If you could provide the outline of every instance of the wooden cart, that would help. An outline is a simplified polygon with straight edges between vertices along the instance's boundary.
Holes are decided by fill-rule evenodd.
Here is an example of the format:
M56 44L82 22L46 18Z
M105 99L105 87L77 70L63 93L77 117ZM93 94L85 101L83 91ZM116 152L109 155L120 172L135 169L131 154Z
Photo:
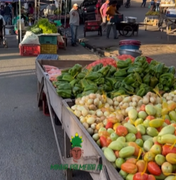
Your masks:
M147 30L147 27L150 26L154 26L159 27L160 16L145 16L144 22L145 26L145 30Z
M118 173L118 172L109 161L107 161L103 154L102 150L100 149L96 143L83 126L78 119L69 109L74 103L74 101L70 99L64 100L58 96L56 90L53 86L49 79L48 75L43 71L42 65L49 65L56 66L62 69L63 68L70 67L77 63L84 65L92 62L90 61L66 61L51 61L36 61L36 68L37 76L38 80L44 79L43 90L46 94L50 115L52 125L57 146L58 151L60 158L62 164L67 164L69 168L66 168L64 171L66 176L66 180L71 180L72 176L73 164L75 164L72 157L70 157L71 144L70 142L71 136L74 136L76 132L82 137L83 141L82 146L82 150L84 150L84 153L78 164L82 167L85 165L92 164L97 167L102 165L102 169L97 169L99 168L93 169L89 168L85 169L78 169L89 172L91 176L94 180L123 180L121 176ZM57 131L57 127L54 121L55 117L52 112L54 112L62 125L64 132L64 145L62 146L60 144L60 140ZM61 152L61 147L64 147L64 153Z

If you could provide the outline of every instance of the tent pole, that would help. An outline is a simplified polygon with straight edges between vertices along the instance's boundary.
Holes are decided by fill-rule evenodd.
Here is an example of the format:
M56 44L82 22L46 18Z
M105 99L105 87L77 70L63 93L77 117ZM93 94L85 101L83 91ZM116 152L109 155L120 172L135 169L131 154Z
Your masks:
M37 0L35 0L35 13L34 11L35 15L35 21L37 18Z
M21 0L19 0L19 20L20 24L19 22L20 35L20 44L22 40L22 25L21 20L22 22L21 17Z
M67 2L68 4L67 0L65 0L65 12L64 23L64 27L66 27L66 22L67 10L68 5Z

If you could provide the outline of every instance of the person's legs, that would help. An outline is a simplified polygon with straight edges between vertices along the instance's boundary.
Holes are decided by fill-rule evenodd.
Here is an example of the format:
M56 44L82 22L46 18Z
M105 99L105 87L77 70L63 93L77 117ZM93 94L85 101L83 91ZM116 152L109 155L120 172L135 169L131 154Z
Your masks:
M113 31L114 35L114 39L115 39L119 38L117 36L116 24L112 24Z
M74 44L76 44L77 38L77 34L78 26L75 26L75 39Z
M108 39L110 34L111 28L111 23L109 21L107 24L107 31L106 36Z
M76 38L75 31L76 29L74 25L70 25L71 35L71 44L74 45L75 41L75 36Z
M105 31L106 29L106 17L102 17L102 24L101 22L102 30Z
M4 15L4 19L7 26L8 20L8 16L6 15Z
M146 0L143 0L143 4L145 8L146 5Z

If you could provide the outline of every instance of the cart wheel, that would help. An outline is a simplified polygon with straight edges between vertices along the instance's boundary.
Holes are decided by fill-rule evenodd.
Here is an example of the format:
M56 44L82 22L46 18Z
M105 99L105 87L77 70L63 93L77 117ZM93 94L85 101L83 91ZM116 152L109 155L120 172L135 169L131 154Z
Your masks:
M123 31L123 36L129 37L133 35L134 31L132 27L130 26L125 26L122 31Z

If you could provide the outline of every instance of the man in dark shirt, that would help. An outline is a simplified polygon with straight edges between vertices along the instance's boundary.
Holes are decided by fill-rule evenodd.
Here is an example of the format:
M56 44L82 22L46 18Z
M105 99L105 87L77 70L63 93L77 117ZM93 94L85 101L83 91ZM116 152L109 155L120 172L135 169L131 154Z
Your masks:
M9 6L8 7L8 3L6 3L6 7L4 9L4 19L7 25L8 23L9 25L11 18L11 10Z

